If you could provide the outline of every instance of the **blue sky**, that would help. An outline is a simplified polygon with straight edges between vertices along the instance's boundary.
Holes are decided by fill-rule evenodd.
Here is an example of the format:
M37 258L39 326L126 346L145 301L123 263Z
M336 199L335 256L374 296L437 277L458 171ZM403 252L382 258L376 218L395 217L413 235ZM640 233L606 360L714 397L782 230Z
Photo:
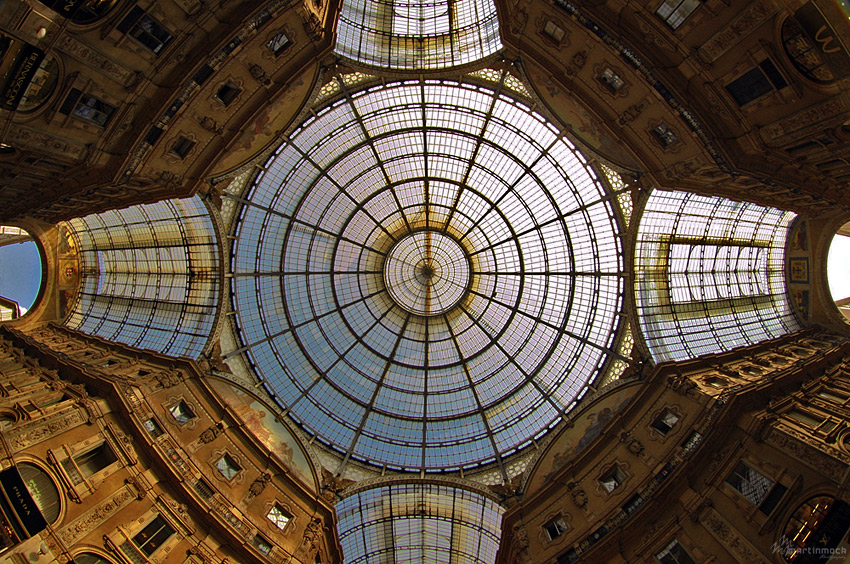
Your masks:
M29 309L37 296L41 281L41 261L35 242L29 242L14 244L0 247L0 295L15 301L23 308Z
M827 264L827 274L830 291L832 295L833 300L837 301L850 296L850 255L850 237L840 235L836 235L833 240L830 246Z

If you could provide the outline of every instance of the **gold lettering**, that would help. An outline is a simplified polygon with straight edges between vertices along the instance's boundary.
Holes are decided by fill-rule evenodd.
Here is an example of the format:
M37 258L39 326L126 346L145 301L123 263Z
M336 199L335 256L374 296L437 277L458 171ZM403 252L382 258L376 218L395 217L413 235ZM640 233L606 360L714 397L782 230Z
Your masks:
M39 53L33 53L28 56L26 61L22 64L15 77L10 82L6 90L7 104L11 104L17 97L21 89L26 85L28 85L28 79L35 63L39 57Z
M818 30L815 36L816 41L822 44L821 48L824 53L832 53L841 51L841 47L837 46L837 45L831 48L828 48L830 44L834 38L832 35L825 35L828 31L832 31L825 25L822 25Z

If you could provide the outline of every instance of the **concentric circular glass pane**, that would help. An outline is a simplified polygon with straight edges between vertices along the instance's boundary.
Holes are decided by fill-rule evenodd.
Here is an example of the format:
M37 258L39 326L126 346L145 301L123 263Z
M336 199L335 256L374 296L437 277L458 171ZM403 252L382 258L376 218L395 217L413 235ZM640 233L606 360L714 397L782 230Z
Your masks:
M467 295L471 279L469 259L461 245L450 237L437 230L429 229L412 233L399 240L389 252L384 262L384 283L391 298L406 311L419 315L430 316L447 313Z
M558 422L600 370L612 343L622 292L620 249L609 199L586 160L549 122L522 103L481 86L443 81L407 81L365 88L314 112L265 165L242 208L233 261L233 291L243 351L271 394L297 421L329 445L356 458L395 469L439 471L484 464L520 448Z

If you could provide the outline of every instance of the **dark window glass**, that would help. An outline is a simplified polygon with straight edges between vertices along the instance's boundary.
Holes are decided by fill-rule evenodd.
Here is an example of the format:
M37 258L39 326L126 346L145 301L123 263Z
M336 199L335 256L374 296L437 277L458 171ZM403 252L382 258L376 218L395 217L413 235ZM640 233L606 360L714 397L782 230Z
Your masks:
M546 523L543 527L551 541L563 534L567 529L566 521L560 515Z
M288 37L285 33L278 33L267 42L267 46L275 55L279 55L281 53L290 45L290 41Z
M757 471L741 461L726 480L727 483L737 490L754 505L758 507L764 513L769 515L787 489L779 484L774 487L774 482Z
M185 137L180 136L171 148L171 152L175 153L178 156L182 159L186 157L196 143Z
M54 523L59 517L61 506L61 495L53 479L45 472L35 465L27 463L21 463L16 466L27 489L41 513L45 521L49 523Z
M675 540L663 550L655 556L661 564L696 564L690 556L678 542Z
M771 61L767 59L726 86L727 90L739 106L745 105L771 92L786 87L787 83Z
M72 88L59 110L61 114L69 115L86 120L102 127L106 125L112 115L115 111L115 107L87 94L82 94L80 90Z
M216 97L226 106L233 102L238 95L241 90L232 83L228 82L217 91Z
M92 449L74 457L74 460L81 473L86 477L91 476L104 469L116 461L117 458L111 448L105 442L100 445Z
M133 537L133 541L140 550L147 556L151 556L155 550L163 544L174 534L174 530L165 521L159 514L158 516L141 530L138 534Z
M675 426L679 419L673 412L666 408L653 422L651 426L661 433L665 435Z
M165 46L173 37L159 22L149 16L140 8L136 6L130 12L117 26L118 30L132 37L141 43L155 54L159 54Z

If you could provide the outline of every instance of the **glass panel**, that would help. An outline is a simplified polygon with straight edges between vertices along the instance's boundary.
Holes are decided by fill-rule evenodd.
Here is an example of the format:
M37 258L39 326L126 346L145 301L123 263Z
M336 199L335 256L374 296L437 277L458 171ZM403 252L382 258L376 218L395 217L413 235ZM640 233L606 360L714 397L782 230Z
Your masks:
M145 555L149 556L174 534L174 530L165 521L159 514L158 516L133 537L133 541Z
M439 562L463 564L491 564L495 562L501 530L501 517L504 510L491 500L473 492L442 485L422 484L399 484L368 490L342 500L336 507L339 520L338 531L346 564L380 564L386 562Z
M719 198L704 197L682 192L667 192L656 190L651 195L641 219L635 253L636 302L643 332L651 352L657 362L688 359L750 345L801 329L787 297L785 275L785 246L789 225L795 216L790 212Z
M246 358L277 399L300 423L338 449L357 458L397 469L445 470L480 465L525 445L557 423L599 373L615 343L623 292L622 250L610 194L583 155L542 116L522 102L482 86L445 80L402 81L350 91L346 100L318 107L265 164L241 211L231 265L236 319Z
M65 225L76 243L81 259L81 289L66 321L67 327L109 340L173 356L198 357L212 329L217 310L220 270L216 233L208 211L198 197L182 200L172 200L102 213L71 220Z
M271 509L267 515L267 518L276 526L280 529L283 530L291 519L291 515L279 505L275 504Z
M425 69L446 68L476 61L494 53L502 47L498 31L498 21L494 2L490 0L344 0L337 27L338 35L336 50L338 54L368 65L401 69Z
M44 471L32 464L26 463L18 463L17 468L27 489L41 513L46 522L52 524L59 518L61 506L61 495L53 479Z

